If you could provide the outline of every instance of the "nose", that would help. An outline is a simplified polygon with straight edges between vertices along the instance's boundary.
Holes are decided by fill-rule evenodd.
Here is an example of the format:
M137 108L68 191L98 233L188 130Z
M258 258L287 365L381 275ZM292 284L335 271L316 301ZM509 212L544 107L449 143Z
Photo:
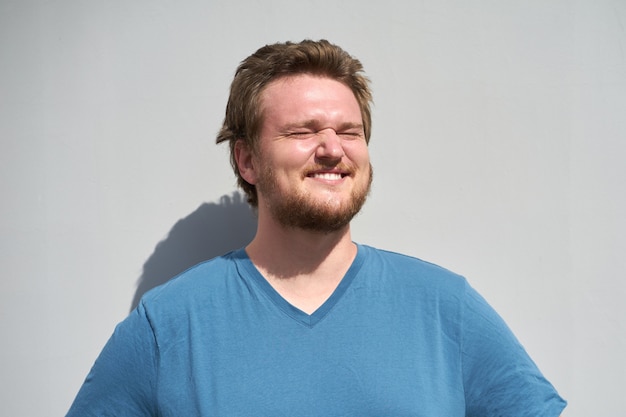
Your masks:
M329 128L319 132L319 138L320 138L318 146L316 150L316 158L326 160L341 160L345 154L344 151L342 140L333 129Z

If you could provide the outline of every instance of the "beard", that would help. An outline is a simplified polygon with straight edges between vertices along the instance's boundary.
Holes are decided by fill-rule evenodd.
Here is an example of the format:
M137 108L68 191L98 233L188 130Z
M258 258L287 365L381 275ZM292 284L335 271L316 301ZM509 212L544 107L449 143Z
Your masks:
M355 188L351 192L349 200L344 202L336 202L331 198L325 201L314 200L308 193L301 191L290 193L282 193L279 189L274 173L269 167L265 169L256 186L259 193L264 194L271 216L283 226L290 228L297 228L309 231L327 233L337 231L349 224L356 214L358 214L365 202L370 191L373 178L373 170L370 163L369 168L369 177L366 183Z

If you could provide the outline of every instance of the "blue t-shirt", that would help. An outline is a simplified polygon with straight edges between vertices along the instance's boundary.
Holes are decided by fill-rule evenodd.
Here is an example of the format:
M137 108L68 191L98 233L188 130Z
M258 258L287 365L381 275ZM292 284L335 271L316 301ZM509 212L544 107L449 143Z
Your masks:
M287 303L264 279L242 249L201 264L146 294L136 310L120 323L94 365L67 416L206 416L325 417L342 416L497 417L558 417L565 404L494 310L458 275L417 259L360 245L354 263L330 298L311 316Z

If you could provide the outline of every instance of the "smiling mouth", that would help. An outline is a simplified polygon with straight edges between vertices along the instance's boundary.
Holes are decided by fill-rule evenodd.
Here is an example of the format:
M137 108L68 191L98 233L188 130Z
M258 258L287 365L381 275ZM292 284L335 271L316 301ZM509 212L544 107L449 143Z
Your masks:
M324 172L320 173L313 173L309 175L309 177L318 179L329 180L339 180L347 176L347 174L339 173Z

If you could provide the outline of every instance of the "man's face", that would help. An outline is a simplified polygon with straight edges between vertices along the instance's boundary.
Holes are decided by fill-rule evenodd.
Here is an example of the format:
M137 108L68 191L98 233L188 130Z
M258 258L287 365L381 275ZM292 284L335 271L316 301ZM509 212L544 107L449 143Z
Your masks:
M359 105L352 91L345 85L332 79L309 75L300 75L278 79L269 84L261 95L263 120L257 152L253 158L257 175L256 186L259 197L259 210L266 208L279 223L285 226L323 232L335 231L348 224L364 203L370 189L372 173Z

